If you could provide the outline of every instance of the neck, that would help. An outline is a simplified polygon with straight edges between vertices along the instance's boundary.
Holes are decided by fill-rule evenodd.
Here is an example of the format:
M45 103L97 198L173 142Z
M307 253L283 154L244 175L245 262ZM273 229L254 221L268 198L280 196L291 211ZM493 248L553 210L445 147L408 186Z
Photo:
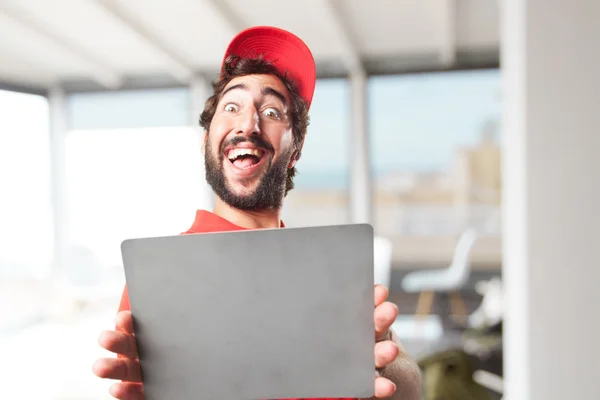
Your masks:
M247 229L255 229L278 228L280 227L280 209L272 209L256 211L241 210L231 207L217 196L216 197L213 213L229 221L234 224Z

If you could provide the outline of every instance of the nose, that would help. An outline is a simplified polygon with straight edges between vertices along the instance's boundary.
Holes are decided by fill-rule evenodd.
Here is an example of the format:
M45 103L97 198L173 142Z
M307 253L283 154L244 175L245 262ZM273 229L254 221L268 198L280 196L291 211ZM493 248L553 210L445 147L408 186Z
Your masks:
M245 135L260 134L260 120L257 111L255 107L248 107L247 109L240 113L236 122L236 133L240 135Z

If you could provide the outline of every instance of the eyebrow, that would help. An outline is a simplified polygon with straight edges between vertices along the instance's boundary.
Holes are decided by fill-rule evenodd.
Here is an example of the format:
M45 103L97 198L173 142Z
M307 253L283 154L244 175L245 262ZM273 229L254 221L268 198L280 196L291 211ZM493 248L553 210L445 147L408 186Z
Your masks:
M274 96L278 98L284 105L287 105L287 101L285 95L281 92L271 87L263 87L262 94L265 96ZM223 97L227 93L233 90L240 89L248 91L248 86L243 83L240 83L233 85L228 88L224 90L221 97Z
M262 93L265 97L269 95L277 97L282 102L284 106L287 105L286 96L285 98L284 94L277 90L270 87L267 87L263 88Z
M222 97L230 91L238 89L247 90L248 90L247 86L243 83L239 83L231 86L223 91L222 95L220 96Z

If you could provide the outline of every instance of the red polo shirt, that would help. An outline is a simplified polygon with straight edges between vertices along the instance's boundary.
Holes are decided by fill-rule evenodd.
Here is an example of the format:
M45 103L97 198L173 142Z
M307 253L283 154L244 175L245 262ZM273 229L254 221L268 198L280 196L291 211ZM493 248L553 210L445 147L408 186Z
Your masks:
M191 228L182 234L188 234L230 231L247 230L245 228L238 226L223 218L213 213L198 209L195 220ZM119 311L130 310L129 297L128 299L127 287L125 287L122 296L119 308ZM314 400L337 400L335 399L311 399ZM353 399L338 399L341 400L355 400ZM288 399L291 400L301 400L299 399ZM284 227L283 222L280 227Z

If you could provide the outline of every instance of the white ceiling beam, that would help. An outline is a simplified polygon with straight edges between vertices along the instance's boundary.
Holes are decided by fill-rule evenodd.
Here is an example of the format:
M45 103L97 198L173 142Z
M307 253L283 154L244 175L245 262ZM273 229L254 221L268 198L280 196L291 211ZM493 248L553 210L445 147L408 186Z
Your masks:
M174 50L173 46L167 43L158 35L146 26L137 18L127 11L115 0L95 0L97 4L103 7L110 15L136 34L151 46L162 56L169 67L169 73L176 79L182 83L186 84L190 81L194 74L194 70L192 64Z
M456 0L441 0L440 4L441 6L442 20L440 32L440 60L443 65L447 67L454 65L456 58L456 42L457 7Z
M335 30L337 36L342 50L343 60L345 65L349 72L364 73L364 69L354 38L354 33L351 28L349 23L344 17L343 6L343 2L339 0L322 0L326 4L324 4L328 19Z
M217 13L228 28L235 34L249 27L249 26L233 9L225 0L207 0L207 3L212 6Z
M42 20L31 13L16 5L16 3L0 2L0 11L8 17L25 28L46 39L54 43L55 45L79 59L82 63L86 65L89 71L91 79L107 89L115 89L121 86L122 80L122 76L114 69L107 65L101 60L88 52L84 47L70 37L64 37L59 34L46 25Z

